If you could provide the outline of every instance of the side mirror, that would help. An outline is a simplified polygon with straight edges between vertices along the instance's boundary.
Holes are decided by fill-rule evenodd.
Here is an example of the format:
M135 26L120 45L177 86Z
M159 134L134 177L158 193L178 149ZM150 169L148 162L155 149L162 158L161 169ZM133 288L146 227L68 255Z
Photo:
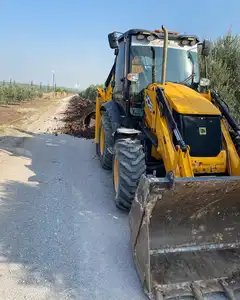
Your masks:
M210 41L206 40L204 40L202 44L201 54L206 57L210 54L210 48L211 44Z
M118 44L116 34L116 32L113 32L108 34L108 38L109 44L111 49L116 49L118 48Z

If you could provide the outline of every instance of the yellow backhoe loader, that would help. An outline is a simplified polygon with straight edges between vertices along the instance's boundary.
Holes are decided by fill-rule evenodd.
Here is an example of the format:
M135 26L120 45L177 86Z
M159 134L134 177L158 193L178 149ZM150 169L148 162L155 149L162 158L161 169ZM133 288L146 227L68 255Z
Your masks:
M131 29L124 33L113 32L108 35L109 45L115 52L115 60L105 84L105 89L99 89L96 101L96 119L95 136L96 150L103 168L112 170L116 206L129 212L131 238L136 268L145 291L149 298L158 300L169 299L240 299L240 155L240 129L232 117L225 102L215 90L209 89L209 82L205 73L200 77L199 56L206 57L209 52L209 42L205 40L201 42L196 35L181 34L167 30L163 25L161 30Z

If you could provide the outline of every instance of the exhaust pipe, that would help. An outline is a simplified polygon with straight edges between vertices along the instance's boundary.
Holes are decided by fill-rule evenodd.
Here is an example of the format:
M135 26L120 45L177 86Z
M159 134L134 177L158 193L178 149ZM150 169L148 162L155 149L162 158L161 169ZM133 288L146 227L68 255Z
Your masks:
M168 43L168 32L166 28L162 25L162 29L164 33L164 40L163 57L162 74L162 83L164 86L166 79L166 75L167 59Z

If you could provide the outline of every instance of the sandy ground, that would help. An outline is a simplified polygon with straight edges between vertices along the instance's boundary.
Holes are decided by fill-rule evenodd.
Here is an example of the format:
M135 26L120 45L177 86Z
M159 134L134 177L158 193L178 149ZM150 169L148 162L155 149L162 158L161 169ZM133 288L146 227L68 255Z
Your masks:
M129 232L127 215L116 209L113 199L112 180L111 173L100 168L99 162L95 155L95 148L92 140L81 139L65 134L54 135L55 127L62 127L61 119L69 100L67 98L49 107L39 115L34 115L21 126L8 127L0 141L0 300L41 300L84 299L121 300L141 300L146 299L137 276L133 262L130 246Z
M59 95L54 97L51 95L44 95L44 97L30 101L18 104L6 105L0 105L0 140L3 136L10 135L14 136L19 135L18 129L23 130L31 129L38 130L35 127L42 123L40 120L46 120L50 115L55 113L57 107L61 106L62 102L67 98Z

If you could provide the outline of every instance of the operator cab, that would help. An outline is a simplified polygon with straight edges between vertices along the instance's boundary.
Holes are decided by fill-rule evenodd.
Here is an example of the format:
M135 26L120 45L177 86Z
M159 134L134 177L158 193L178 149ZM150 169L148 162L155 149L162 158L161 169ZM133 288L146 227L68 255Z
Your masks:
M125 112L133 117L143 117L143 98L144 90L152 83L162 84L162 78L164 35L161 30L152 31L136 29L132 29L123 34L121 34L118 38L116 32L108 34L109 42L111 48L115 49L116 59L115 58L113 89L113 99L119 102L123 108ZM194 89L199 89L200 84L200 75L198 59L198 55L199 51L207 51L207 45L203 45L195 35L180 35L176 32L168 32L168 50L166 70L166 81L169 82L184 84Z

